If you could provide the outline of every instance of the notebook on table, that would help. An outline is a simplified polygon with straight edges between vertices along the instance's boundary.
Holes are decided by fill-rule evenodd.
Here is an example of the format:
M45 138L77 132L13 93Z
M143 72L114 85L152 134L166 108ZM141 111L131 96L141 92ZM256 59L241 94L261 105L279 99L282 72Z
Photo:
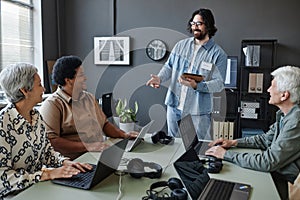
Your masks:
M145 136L146 132L147 133L154 121L153 119L152 121L151 121L141 129L137 137L133 140L128 141L127 147L126 147L125 151L128 152L132 151L134 148L140 144Z
M94 168L88 172L80 173L70 178L64 178L56 179L52 180L53 183L77 188L89 190L90 189L94 186L102 181L116 171L119 165L125 149L129 139L125 139L120 141L106 149L102 152L96 165L91 164Z
M211 141L199 140L198 139L195 128L193 123L192 118L190 114L188 114L180 120L178 122L179 131L185 148L186 150L190 148L191 147L193 147L198 154L198 155L203 156L205 156L205 151L210 148L208 145L210 142Z
M251 187L249 184L240 183L236 182L211 178L209 176L205 170L201 171L201 173L199 169L198 174L192 174L194 169L190 168L190 169L186 166L193 166L193 164L196 166L202 165L197 154L193 148L190 148L178 159L174 162L174 167L182 182L188 194L190 199L195 200L205 200L203 199L212 200L248 200L250 195ZM200 177L199 179L200 181L195 182L195 177ZM186 167L185 171L182 170L184 165ZM188 163L194 163L190 165Z

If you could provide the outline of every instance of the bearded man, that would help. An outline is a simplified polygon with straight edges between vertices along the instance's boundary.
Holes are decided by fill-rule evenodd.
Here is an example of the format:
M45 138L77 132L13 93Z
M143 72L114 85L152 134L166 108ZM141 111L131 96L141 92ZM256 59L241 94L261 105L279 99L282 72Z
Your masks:
M170 84L166 96L165 103L167 106L167 115L168 135L172 136L179 137L177 121L186 115L191 114L197 133L198 139L212 139L211 128L211 116L213 105L213 93L222 91L224 87L224 83L227 65L227 56L223 49L214 42L212 38L215 34L217 30L212 12L208 9L201 8L193 13L188 23L188 31L193 34L193 37L187 38L180 41L175 45L166 62L158 74L158 75L151 74L151 79L145 84L159 89L161 83L170 80ZM187 78L182 76L183 73L189 73L201 75L205 78L201 81L197 81L192 78Z

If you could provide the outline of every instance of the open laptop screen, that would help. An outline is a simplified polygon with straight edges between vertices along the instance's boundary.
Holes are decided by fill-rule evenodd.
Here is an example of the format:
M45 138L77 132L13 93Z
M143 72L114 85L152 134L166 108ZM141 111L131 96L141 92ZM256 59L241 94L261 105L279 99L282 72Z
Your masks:
M198 198L203 190L210 179L207 170L203 165L199 159L197 154L193 148L189 148L179 159L174 162L174 168L175 168L187 191L190 198L194 200Z
M174 167L176 171L183 183L189 195L192 200L212 199L235 200L248 200L251 189L251 185L247 184L216 179L209 177L207 170L202 164L194 149L195 148L190 148L174 163Z
M198 142L197 133L196 135L196 130L195 130L191 115L189 114L188 114L180 120L178 122L179 129L181 137L183 141L185 148L185 149L189 149L191 146L195 147L195 146Z

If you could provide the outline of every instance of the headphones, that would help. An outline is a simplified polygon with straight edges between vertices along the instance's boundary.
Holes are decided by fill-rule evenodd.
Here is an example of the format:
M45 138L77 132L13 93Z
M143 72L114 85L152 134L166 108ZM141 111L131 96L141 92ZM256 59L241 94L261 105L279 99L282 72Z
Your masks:
M155 144L159 142L159 143L164 144L170 144L170 145L174 143L174 137L169 136L163 131L157 131L159 132L154 132L151 137L153 143Z
M133 158L135 159L130 160L128 164L127 165L127 171L132 177L136 178L147 177L152 179L156 178L160 178L162 174L162 168L159 164L152 162L145 162L142 160L138 158ZM147 172L146 173L144 169L146 167L148 167L155 170L156 171Z
M150 187L150 190L147 191L148 196L142 199L164 200L187 200L188 194L187 196L187 192L183 189L184 187L180 179L176 178L171 178L167 181L161 181L153 183ZM171 194L164 194L162 197L158 196L158 192L154 191L155 188L159 188L157 187L167 187L171 189Z

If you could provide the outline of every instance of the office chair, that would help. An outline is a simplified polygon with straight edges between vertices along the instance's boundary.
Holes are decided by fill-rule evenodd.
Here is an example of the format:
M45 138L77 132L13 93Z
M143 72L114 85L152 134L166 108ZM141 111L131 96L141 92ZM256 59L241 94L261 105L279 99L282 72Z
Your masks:
M107 118L108 118L112 117L113 113L112 112L112 93L106 93L102 95L102 109Z

